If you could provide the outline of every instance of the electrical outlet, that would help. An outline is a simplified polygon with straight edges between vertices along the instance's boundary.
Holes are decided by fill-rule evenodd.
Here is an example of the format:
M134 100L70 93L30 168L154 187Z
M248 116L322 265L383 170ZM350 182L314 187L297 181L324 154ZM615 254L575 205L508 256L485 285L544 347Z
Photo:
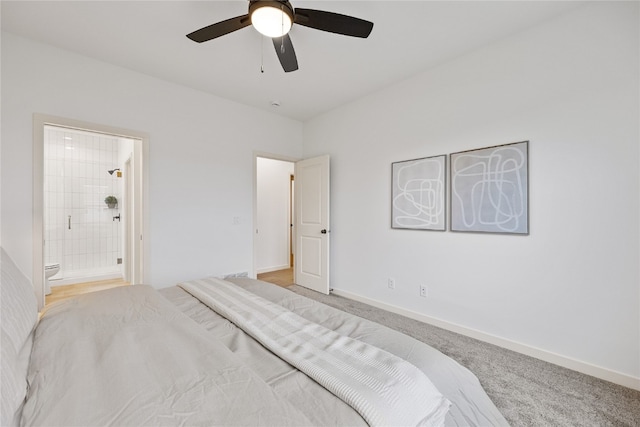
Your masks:
M388 278L388 287L391 289L395 289L395 279L393 278Z
M426 285L420 285L420 296L423 297L428 297L428 290Z

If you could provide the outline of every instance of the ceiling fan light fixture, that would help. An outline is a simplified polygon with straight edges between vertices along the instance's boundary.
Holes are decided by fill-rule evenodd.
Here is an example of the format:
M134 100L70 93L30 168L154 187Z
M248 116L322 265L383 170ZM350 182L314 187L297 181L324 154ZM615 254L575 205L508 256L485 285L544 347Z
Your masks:
M250 9L251 23L260 33L270 38L281 37L289 32L293 23L293 12L287 4L276 1L256 1L251 4Z
M298 62L290 35L288 34L294 23L306 27L332 33L354 37L367 38L373 27L373 23L362 19L327 11L311 9L294 9L289 0L249 0L248 13L228 19L206 26L186 35L193 41L199 43L209 41L252 25L261 33L271 39L279 61L285 73L298 70ZM264 72L263 66L260 71Z

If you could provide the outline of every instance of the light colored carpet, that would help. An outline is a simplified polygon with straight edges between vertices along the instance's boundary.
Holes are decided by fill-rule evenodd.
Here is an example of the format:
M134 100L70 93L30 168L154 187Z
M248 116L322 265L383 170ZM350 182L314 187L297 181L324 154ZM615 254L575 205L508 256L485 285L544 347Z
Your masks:
M327 296L293 284L287 289L325 304L384 325L413 337L432 346L474 372L492 400L512 426L640 426L640 392L573 371L527 356L470 338L411 319L335 295Z

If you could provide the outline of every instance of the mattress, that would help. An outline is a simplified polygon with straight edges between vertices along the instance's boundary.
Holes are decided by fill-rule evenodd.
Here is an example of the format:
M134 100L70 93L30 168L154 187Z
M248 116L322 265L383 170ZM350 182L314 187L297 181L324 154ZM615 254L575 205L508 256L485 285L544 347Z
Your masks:
M244 278L228 279L244 289L283 307L308 320L322 325L344 336L375 346L411 363L425 374L440 392L452 403L445 420L446 426L499 426L508 424L483 389L475 375L452 359L424 343L381 325L341 311L274 285L256 280ZM351 407L303 373L275 355L231 322L212 310L202 302L178 286L159 290L159 292L185 314L207 330L212 339L228 348L241 363L259 376L279 396L294 406L312 425L366 425L364 419Z

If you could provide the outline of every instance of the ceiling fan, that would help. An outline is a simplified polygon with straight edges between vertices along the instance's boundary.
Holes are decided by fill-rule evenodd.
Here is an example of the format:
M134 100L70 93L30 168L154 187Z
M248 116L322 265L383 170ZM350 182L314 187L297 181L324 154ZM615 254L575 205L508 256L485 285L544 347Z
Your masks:
M319 30L355 37L367 38L372 31L373 23L362 19L336 13L311 9L294 8L288 0L250 0L247 14L222 21L202 28L187 35L188 38L196 42L200 43L214 39L251 25L264 35L271 38L280 62L285 72L290 72L298 69L298 63L291 39L288 33L294 23Z

